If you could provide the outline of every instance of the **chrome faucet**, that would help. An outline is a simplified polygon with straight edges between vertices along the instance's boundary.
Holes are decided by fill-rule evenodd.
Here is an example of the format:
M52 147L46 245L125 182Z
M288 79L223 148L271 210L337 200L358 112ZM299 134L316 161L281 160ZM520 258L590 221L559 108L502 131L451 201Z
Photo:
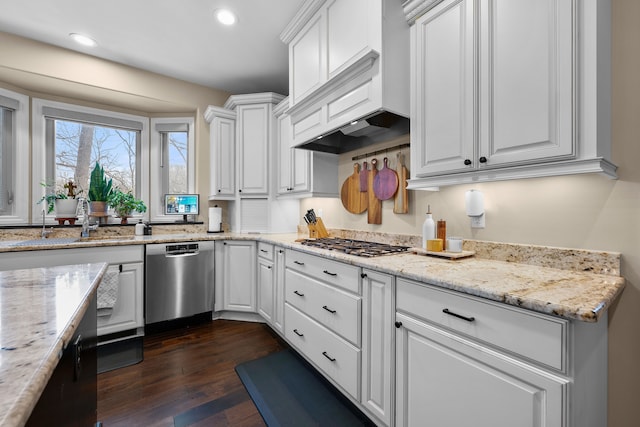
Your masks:
M49 234L53 233L53 228L50 229L52 230L47 231L45 225L45 211L43 208L42 213L42 227L41 237L42 239L46 239Z
M99 226L99 222L97 222L93 225L90 225L89 206L88 200L85 198L81 198L80 201L82 207L83 215L82 225L81 238L89 237L89 232L97 230Z

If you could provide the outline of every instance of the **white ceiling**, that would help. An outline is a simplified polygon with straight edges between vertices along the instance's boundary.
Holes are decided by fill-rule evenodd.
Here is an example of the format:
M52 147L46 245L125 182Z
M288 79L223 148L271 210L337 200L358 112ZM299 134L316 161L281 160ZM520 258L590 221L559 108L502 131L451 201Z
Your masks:
M85 0L34 0L2 1L0 16L0 31L9 33L81 52L146 70L236 94L271 91L286 95L288 91L288 70L287 47L278 37L302 4L304 0L109 0L105 1ZM238 23L232 27L221 26L214 18L213 10L223 7L233 10L238 16ZM72 32L86 34L99 42L95 48L80 47L67 36Z

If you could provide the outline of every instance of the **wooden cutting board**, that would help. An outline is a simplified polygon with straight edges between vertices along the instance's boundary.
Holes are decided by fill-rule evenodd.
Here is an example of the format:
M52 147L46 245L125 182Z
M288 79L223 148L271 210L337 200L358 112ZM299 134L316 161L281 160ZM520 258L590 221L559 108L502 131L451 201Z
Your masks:
M368 191L368 163L364 160L362 169L360 172L360 192L364 192Z
M344 182L341 189L341 200L343 205L348 212L356 214L363 213L368 207L368 193L360 191L359 165L357 162L353 167L354 170L352 175L348 176Z
M368 224L381 224L381 216L382 202L375 195L373 188L374 181L376 176L378 172L377 167L377 159L373 159L371 163L372 163L372 168L369 172L368 177L368 191L365 193L360 193L368 196Z
M386 156L383 160L383 167L376 175L373 183L374 193L379 200L387 200L393 197L398 188L398 177L396 172L388 167L388 159Z
M398 158L397 174L398 176L398 190L395 196L393 213L402 214L408 213L409 208L408 197L409 197L407 187L408 170L405 166L404 161L404 154L398 152L397 156Z

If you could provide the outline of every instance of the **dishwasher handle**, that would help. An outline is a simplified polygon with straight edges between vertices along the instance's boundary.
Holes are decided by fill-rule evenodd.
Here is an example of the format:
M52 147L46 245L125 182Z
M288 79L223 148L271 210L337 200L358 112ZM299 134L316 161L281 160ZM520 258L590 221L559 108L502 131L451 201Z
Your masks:
M198 250L194 252L185 252L167 253L165 254L165 258L173 258L186 257L195 256L199 254Z

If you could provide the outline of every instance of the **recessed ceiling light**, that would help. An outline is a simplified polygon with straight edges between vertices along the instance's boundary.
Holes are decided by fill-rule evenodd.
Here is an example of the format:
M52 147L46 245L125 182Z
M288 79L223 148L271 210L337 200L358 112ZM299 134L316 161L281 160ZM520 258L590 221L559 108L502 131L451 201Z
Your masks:
M76 33L70 33L69 35L73 40L82 45L92 47L97 45L97 42L93 39L85 35L80 34Z
M217 19L221 24L229 26L235 24L235 23L237 19L234 13L227 9L218 9L215 11L215 15Z

